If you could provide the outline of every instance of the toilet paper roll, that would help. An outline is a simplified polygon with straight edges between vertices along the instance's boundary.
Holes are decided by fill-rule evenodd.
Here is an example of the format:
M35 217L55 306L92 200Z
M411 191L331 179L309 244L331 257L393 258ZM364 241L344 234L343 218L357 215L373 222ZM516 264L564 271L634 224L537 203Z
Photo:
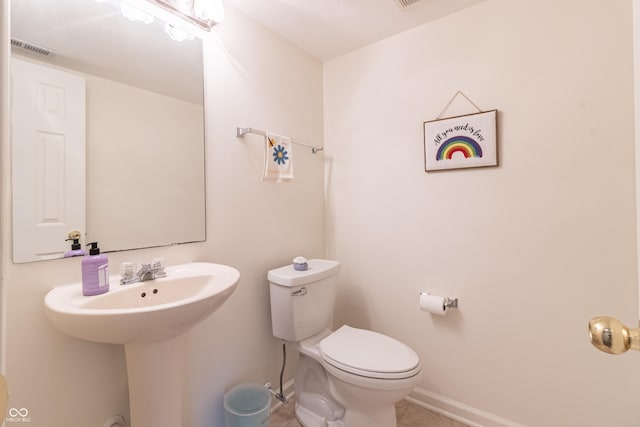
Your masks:
M446 297L438 296L431 295L426 293L420 293L420 309L423 311L442 316L446 315L448 308L446 305Z

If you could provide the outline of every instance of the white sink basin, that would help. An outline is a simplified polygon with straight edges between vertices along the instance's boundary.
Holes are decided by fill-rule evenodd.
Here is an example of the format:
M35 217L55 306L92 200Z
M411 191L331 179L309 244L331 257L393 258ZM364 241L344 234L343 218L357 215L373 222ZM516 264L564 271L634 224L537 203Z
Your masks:
M166 268L167 277L144 282L125 285L119 285L119 277L112 276L110 280L110 291L104 294L95 296L83 296L81 282L54 288L45 297L45 309L47 317L54 327L69 335L90 341L117 344L148 343L165 340L180 335L210 315L226 301L236 288L239 280L239 272L234 268L224 265L209 263L189 263Z

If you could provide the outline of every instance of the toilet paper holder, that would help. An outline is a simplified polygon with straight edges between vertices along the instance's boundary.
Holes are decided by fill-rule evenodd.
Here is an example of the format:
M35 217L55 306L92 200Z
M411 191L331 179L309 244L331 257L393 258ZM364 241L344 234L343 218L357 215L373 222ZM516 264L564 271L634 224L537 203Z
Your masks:
M447 308L458 307L458 300L457 298L453 298L445 297L444 304Z
M458 306L458 298L456 298L444 297L443 302L444 307L449 308L455 307L456 309ZM421 291L420 295L426 294L427 295L431 295L427 292Z

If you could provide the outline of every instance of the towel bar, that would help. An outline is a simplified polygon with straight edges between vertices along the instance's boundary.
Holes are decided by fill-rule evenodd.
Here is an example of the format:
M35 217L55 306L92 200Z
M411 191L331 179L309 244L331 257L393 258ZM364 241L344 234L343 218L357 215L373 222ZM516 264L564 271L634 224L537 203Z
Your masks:
M250 133L259 135L266 136L266 132L261 130L256 129L249 127L236 127L237 131L236 136L239 137L244 137L245 134ZM324 147L317 147L303 143L292 140L291 142L294 144L306 147L311 149L315 155L318 151L322 151Z

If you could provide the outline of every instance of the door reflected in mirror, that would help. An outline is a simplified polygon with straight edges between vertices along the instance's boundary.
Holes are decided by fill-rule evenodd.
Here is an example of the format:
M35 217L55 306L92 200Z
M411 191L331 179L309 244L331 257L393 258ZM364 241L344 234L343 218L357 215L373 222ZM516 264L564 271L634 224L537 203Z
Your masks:
M205 240L204 121L202 43L200 39L177 41L170 39L158 18L149 24L127 20L111 3L85 0L13 0L11 5L12 43L12 111L11 120L14 263L60 258L69 250L68 233L79 229L83 244L97 240L103 252L161 246Z

